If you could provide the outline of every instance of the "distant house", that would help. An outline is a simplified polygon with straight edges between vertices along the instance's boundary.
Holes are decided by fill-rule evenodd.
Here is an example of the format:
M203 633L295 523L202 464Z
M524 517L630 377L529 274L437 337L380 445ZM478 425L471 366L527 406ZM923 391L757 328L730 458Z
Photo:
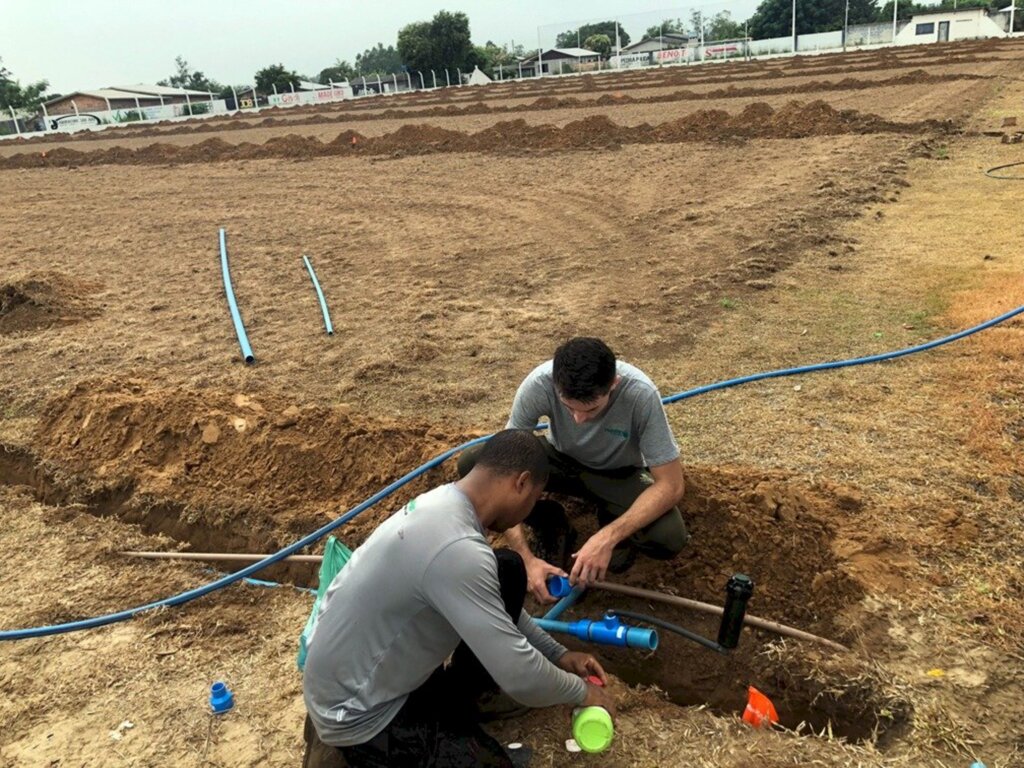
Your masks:
M579 71L597 67L600 57L600 53L582 48L552 48L520 59L516 66L520 68L523 78L537 75L538 56L540 60L542 74L561 74L562 72Z
M171 104L183 104L187 102L196 102L209 101L215 97L214 93L173 87L150 85L136 85L79 91L59 96L44 102L44 107L49 115L74 114L78 112L128 110Z
M653 37L646 37L641 40L621 48L621 54L624 55L649 53L658 51L685 48L691 39L689 35L678 33L666 33L666 34Z
M983 7L957 10L939 10L916 13L912 16L910 23L897 33L895 40L896 45L905 45L998 37L1006 37L1006 14L990 15Z

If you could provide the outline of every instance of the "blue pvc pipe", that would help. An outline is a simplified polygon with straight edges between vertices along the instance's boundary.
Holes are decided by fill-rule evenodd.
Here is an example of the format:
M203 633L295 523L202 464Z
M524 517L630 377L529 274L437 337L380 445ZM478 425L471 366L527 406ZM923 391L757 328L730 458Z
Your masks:
M556 632L571 635L581 640L605 645L656 650L659 642L657 632L652 629L624 625L615 615L607 615L604 619L598 620L583 619L572 622L565 622L543 618L533 620L540 628L548 632Z
M252 365L255 361L236 302L230 277L224 227L219 229L219 239L221 259L222 276L230 311L245 363Z
M458 452L486 441L490 434L467 442L447 451L396 481L334 521L274 554L237 572L200 587L138 607L94 618L61 624L23 629L0 631L0 641L39 637L97 627L128 619L146 610L183 604L225 587L262 569L313 543L371 506ZM881 361L936 347L968 336L1024 313L1024 305L990 320L955 334L918 346L885 354L751 375L693 389L664 398L662 402L666 405L704 393L762 379ZM223 254L223 230L221 230L222 252ZM544 429L547 425L537 425L537 429Z
M125 610L96 617L49 626L0 631L0 640L14 640L45 636L94 628L129 619L142 612L166 606L177 606L204 596L245 578L312 544L371 506L460 451L485 442L489 435L471 440L447 451L397 480L347 512L336 520L262 560L207 584L170 597Z
M333 336L333 328L325 298L319 282L310 261L305 254L302 257L315 289L317 293L323 316L327 335Z
M549 620L555 620L566 610L573 605L583 592L585 588L581 586L576 586L571 589L569 593L560 600L545 614L543 618Z

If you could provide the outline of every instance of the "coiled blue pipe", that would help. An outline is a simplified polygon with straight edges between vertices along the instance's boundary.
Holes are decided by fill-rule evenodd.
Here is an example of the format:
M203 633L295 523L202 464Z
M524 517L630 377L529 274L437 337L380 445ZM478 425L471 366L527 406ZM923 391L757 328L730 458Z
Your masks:
M305 254L302 257L319 299L327 335L333 336L333 328L325 298L320 285L310 261Z
M532 619L540 628L548 632L557 632L571 635L581 640L600 644L649 650L656 650L659 642L657 632L652 629L628 626L622 623L616 616L610 614L599 620L579 620L572 622L565 622L547 619Z
M458 452L486 441L490 434L467 442L447 451L396 481L334 521L272 555L237 572L200 587L138 607L94 618L54 625L4 631L0 632L0 641L26 639L98 627L128 619L143 611L165 606L180 605L227 586L281 560L316 541L414 479ZM990 320L952 335L918 346L885 354L787 369L737 378L697 388L664 398L662 402L666 405L704 393L763 379L882 361L937 347L979 332L1023 313L1024 305ZM223 248L223 230L221 230L222 252ZM538 425L539 430L547 425Z
M222 274L223 281L229 307L244 360L248 364L253 364L255 359L246 334L234 295L229 271L225 229L220 227L219 234Z

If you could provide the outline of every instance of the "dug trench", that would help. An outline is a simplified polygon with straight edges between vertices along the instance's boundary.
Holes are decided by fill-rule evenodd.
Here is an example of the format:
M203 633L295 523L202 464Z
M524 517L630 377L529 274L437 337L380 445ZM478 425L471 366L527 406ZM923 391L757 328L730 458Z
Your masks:
M26 487L39 501L62 508L68 515L111 516L172 539L170 548L198 551L272 552L319 527L390 482L466 437L427 426L365 418L343 407L298 406L278 395L251 396L205 390L162 389L138 380L93 380L51 400L43 411L32 447L0 445L0 478L5 485ZM659 650L651 653L591 646L617 677L631 684L657 685L678 706L702 705L733 716L742 712L748 684L772 696L784 727L811 729L884 747L899 738L912 713L872 660L872 648L864 647L848 628L868 620L859 607L865 589L836 551L845 524L860 515L866 503L857 490L743 467L686 467L687 492L681 507L694 540L684 553L668 563L643 559L616 581L721 605L725 581L735 572L748 573L757 585L748 611L852 646L845 654L747 629L736 652L721 657L673 634L662 632ZM714 639L718 620L594 590L564 618L598 617L609 607L652 614ZM454 467L442 465L337 531L348 546L356 547L400 501L452 477ZM289 564L259 573L260 577L307 586L315 583L315 567ZM594 524L590 508L569 504L575 524L585 535ZM117 551L98 551L95 558L120 561ZM85 617L46 613L52 623Z

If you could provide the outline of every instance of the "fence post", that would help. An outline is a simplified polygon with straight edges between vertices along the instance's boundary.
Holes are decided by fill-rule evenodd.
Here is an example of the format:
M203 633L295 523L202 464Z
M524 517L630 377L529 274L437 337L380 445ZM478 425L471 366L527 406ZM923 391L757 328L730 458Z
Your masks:
M192 117L192 112L189 93L186 89L185 91L186 103L186 107L189 117Z
M9 105L9 109L14 125L16 133L20 138L21 132L20 127L18 123L18 119L14 111L13 106Z
M450 87L450 76L447 67L445 69L446 87Z
M231 88L232 94L234 101L234 107L236 112L240 110L239 101L235 87L232 84Z
M379 71L377 74L378 88L378 95L379 95L383 94L382 83Z
M421 90L425 90L425 86L422 71L418 71L419 76L420 78L421 86Z
M135 100L137 116L140 123L143 119L143 115L142 115L140 103L137 94L134 99Z
M72 99L71 103L75 111L76 118L80 115L79 110L75 101L73 100Z
M40 106L43 114L44 120L44 132L49 132L50 128L48 112L45 106L45 103L41 103Z
M457 70L458 80L457 84L460 88L463 84L461 71L458 67Z
M393 82L394 90L397 95L398 92L397 77L397 73L393 73Z
M433 69L429 70L431 71L433 82L433 88L436 89L437 87L436 74Z

